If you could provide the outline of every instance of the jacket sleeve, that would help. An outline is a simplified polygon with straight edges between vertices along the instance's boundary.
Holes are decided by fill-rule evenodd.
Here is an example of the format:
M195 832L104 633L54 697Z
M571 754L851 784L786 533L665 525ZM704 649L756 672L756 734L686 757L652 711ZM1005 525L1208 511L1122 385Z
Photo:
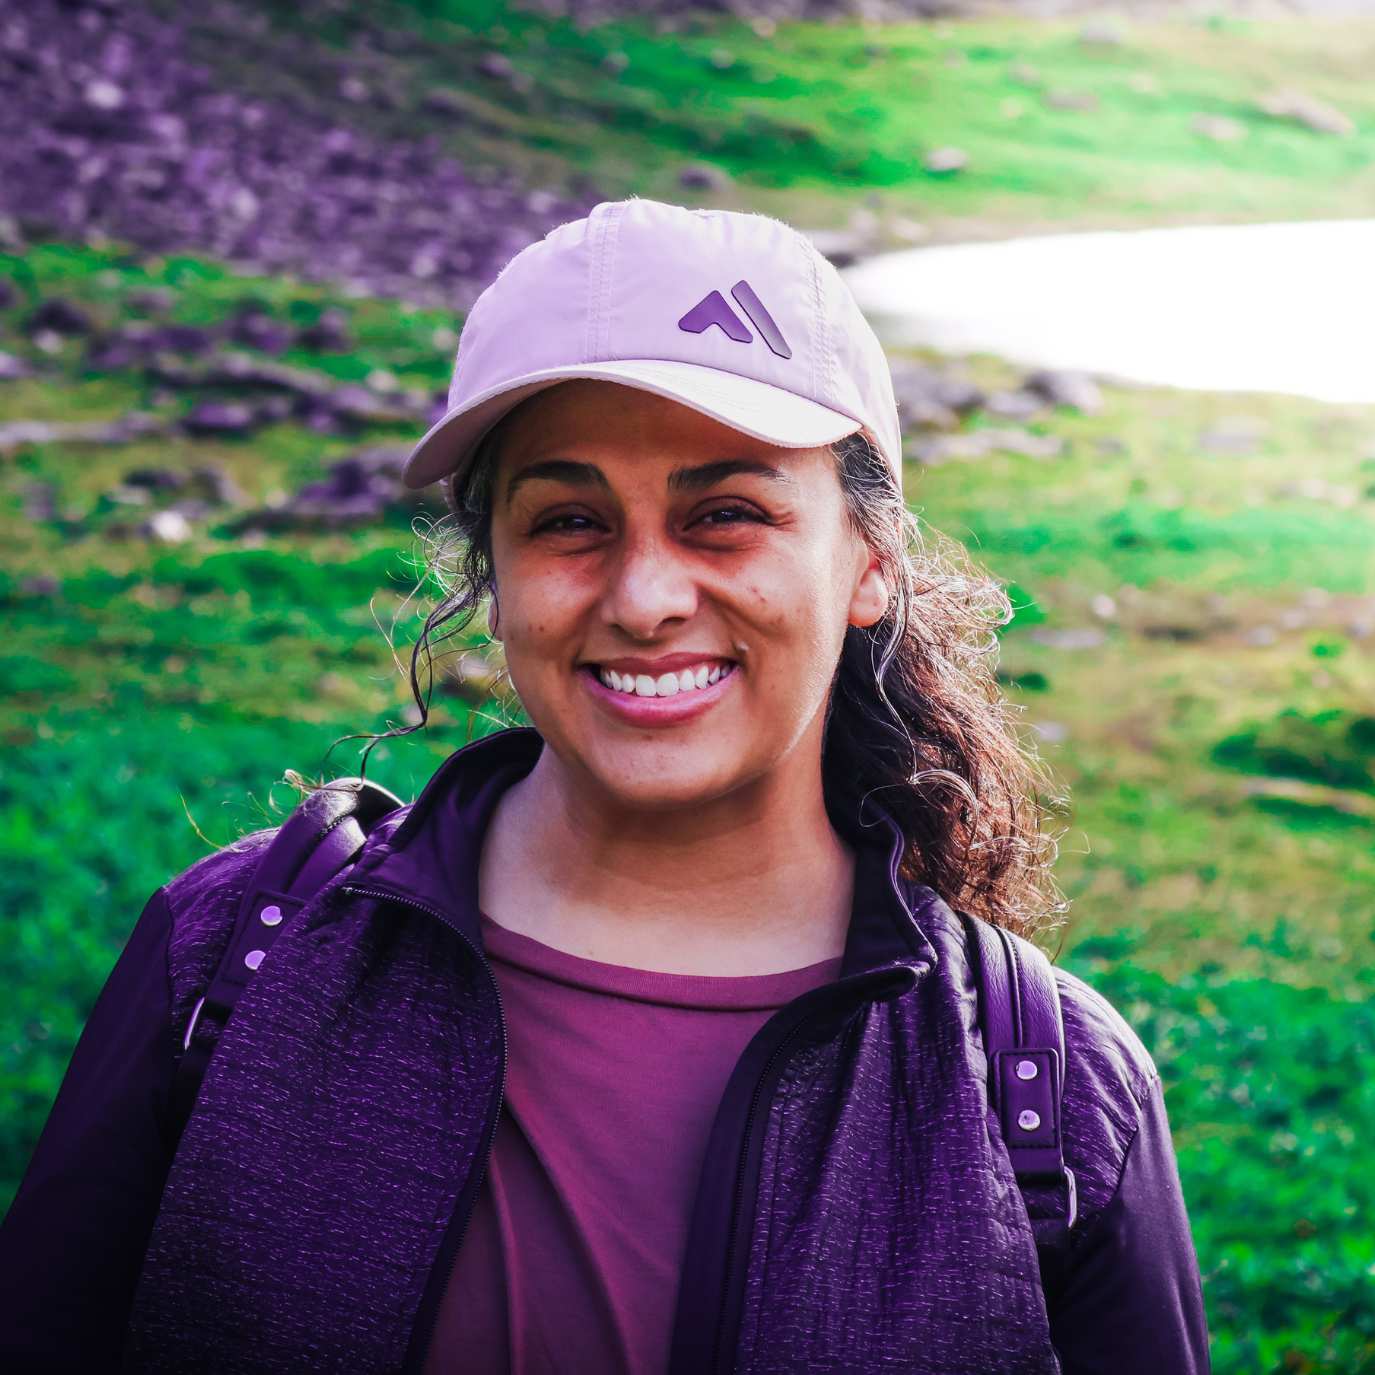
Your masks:
M0 1230L0 1368L30 1373L118 1369L128 1313L175 1146L169 1135L168 1110L175 1065L167 965L170 913L163 887L148 900L85 1025L19 1190Z
M1061 1358L1063 1375L1210 1375L1208 1337L1200 1276L1168 1123L1161 1080L1155 1077L1143 1105L1139 1124L1128 1149L1118 1187L1107 1205L1089 1221L1069 1250L1063 1278L1048 1306L1053 1344Z

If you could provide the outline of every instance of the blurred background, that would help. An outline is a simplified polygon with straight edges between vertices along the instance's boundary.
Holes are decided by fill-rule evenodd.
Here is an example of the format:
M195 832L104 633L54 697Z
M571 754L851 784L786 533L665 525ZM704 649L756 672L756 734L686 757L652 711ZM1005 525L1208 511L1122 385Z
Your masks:
M494 0L29 1L0 9L0 514L4 524L0 806L8 974L0 1015L0 1208L11 1199L91 1004L150 892L198 857L290 809L289 767L316 778L357 773L361 743L337 738L417 720L404 669L432 597L419 536L443 507L398 483L405 453L441 409L464 312L506 259L553 226L626 193L776 214L805 230L845 273L888 347L904 422L908 500L927 526L959 539L1007 586L1018 614L1001 633L1000 679L1065 792L1057 881L1074 904L1059 958L1116 1002L1160 1064L1199 1252L1218 1374L1375 1371L1375 177L1375 0L1296 7L967 5L961 0L608 1L521 8ZM448 753L510 715L491 660L460 645L440 665L429 730L372 751L368 774L410 799Z

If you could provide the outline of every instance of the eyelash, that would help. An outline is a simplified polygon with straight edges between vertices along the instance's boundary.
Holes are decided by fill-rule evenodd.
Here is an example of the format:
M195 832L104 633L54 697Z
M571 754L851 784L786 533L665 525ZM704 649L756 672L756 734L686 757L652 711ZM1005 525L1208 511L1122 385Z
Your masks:
M554 517L534 527L532 534L548 532L559 533L584 533L582 529L570 530L562 526L562 522L574 520L591 520L591 517L578 513L570 513L565 515ZM723 506L709 510L696 519L700 521L724 513L755 523L766 523L765 517L747 507ZM718 528L736 524L736 519L714 526Z

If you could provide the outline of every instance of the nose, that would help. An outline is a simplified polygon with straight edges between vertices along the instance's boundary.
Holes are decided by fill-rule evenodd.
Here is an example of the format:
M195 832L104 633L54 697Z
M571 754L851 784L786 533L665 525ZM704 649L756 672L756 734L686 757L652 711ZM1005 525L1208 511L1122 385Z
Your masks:
M619 557L609 570L602 608L604 621L633 639L647 641L654 639L668 625L691 618L698 606L698 589L690 568L672 549L654 537L646 536L626 541Z

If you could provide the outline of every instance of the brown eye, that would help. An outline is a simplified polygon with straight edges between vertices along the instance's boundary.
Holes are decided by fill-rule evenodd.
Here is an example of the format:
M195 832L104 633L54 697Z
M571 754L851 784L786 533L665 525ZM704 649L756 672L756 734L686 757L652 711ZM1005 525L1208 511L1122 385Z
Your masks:
M531 533L538 534L546 532L580 534L597 528L596 522L586 515L572 513L553 517L534 526Z
M764 523L764 519L761 514L751 508L740 506L724 506L711 509L698 518L698 523L704 524L711 528L724 528L747 522Z

